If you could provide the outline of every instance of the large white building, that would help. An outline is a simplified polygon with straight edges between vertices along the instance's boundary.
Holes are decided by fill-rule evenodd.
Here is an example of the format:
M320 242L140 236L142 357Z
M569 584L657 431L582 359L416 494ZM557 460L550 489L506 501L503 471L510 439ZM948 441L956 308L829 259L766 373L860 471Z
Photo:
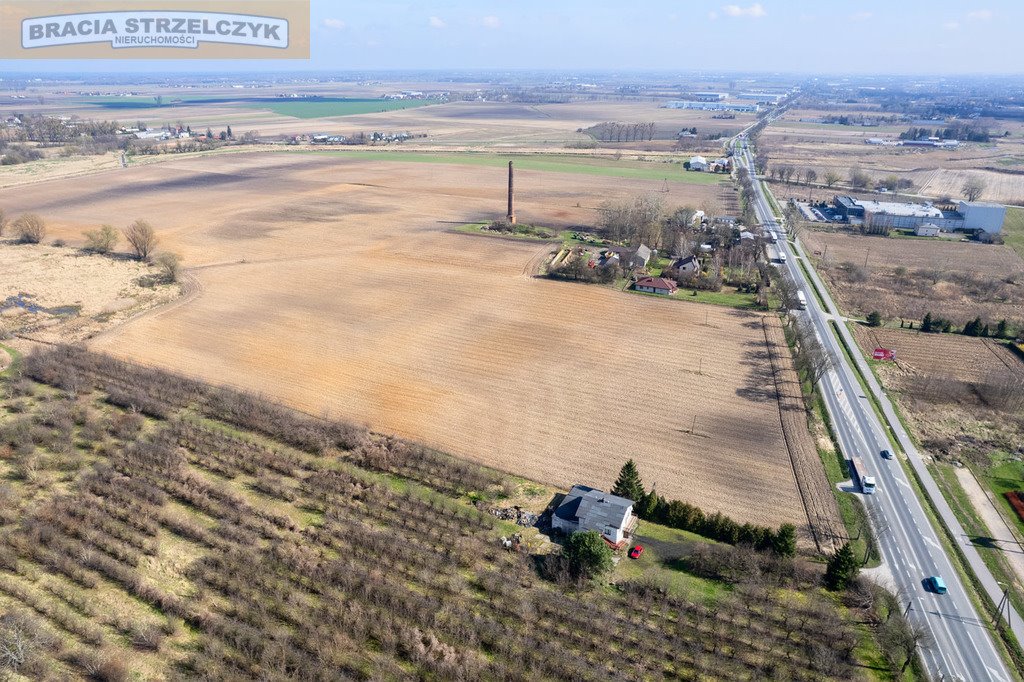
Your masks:
M964 219L964 229L971 230L979 230L989 234L998 234L1002 231L1002 227L1005 219L1006 209L1003 205L992 203L960 201L958 208Z
M928 224L945 231L981 232L987 235L995 235L1001 232L1006 210L1002 205L990 203L960 201L956 210L943 210L929 203L892 202L859 200L846 196L837 196L834 201L835 206L848 221L863 224L865 231L876 233L887 233L892 229L915 229L922 225Z
M687 109L717 111L731 111L749 113L756 113L760 111L760 106L756 104L742 104L722 102L689 101L687 100L674 100L666 103L663 107L673 109Z

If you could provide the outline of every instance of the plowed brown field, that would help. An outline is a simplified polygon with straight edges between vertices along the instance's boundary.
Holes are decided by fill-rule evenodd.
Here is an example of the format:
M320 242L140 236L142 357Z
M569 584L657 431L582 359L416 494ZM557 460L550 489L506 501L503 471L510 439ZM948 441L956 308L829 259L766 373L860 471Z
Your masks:
M95 349L264 393L311 412L330 411L509 471L562 486L580 482L608 488L626 457L635 458L645 479L662 494L726 512L741 521L807 524L783 435L761 318L730 309L626 295L611 288L561 283L531 276L551 246L447 232L455 224L502 213L505 174L498 168L327 159L313 155L255 154L190 160L97 175L87 182L43 183L0 194L0 204L14 211L33 210L49 218L55 234L69 238L98 223L145 217L156 223L165 245L181 252L202 290L192 301L154 313L93 341ZM594 219L591 208L607 197L626 197L660 188L660 182L561 173L521 172L517 177L522 219L569 224ZM697 204L717 186L678 185L665 197L668 205Z

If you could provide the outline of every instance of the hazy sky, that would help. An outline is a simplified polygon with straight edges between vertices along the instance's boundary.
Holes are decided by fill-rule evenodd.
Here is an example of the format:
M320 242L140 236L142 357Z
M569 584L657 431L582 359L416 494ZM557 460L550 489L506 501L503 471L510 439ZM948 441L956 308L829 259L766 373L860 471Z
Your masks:
M1024 0L767 0L734 4L708 0L615 0L438 0L431 2L400 2L389 0L312 0L312 58L308 61L234 62L100 61L90 62L0 61L0 77L4 71L233 70L508 69L693 70L909 73L1024 73L1024 55L1020 32L1024 22Z

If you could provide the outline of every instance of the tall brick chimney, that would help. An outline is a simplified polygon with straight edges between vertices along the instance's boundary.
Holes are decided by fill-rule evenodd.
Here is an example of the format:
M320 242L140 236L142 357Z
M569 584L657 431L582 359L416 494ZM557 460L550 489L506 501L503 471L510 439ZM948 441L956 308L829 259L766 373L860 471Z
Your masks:
M509 160L508 169L508 205L507 220L509 224L516 224L516 219L514 207L514 175L513 162Z

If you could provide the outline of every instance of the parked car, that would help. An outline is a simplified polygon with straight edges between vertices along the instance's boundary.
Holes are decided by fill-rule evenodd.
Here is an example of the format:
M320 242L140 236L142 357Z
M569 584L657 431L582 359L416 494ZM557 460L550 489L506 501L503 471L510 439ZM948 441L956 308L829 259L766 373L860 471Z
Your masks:
M644 551L644 547L641 545L636 545L629 553L630 558L637 559L641 556Z
M893 455L891 451L887 449L883 449L880 453L880 456L884 459L890 460L893 459Z
M931 591L937 594L947 594L947 588L943 580L940 576L931 576L926 579L927 588Z

